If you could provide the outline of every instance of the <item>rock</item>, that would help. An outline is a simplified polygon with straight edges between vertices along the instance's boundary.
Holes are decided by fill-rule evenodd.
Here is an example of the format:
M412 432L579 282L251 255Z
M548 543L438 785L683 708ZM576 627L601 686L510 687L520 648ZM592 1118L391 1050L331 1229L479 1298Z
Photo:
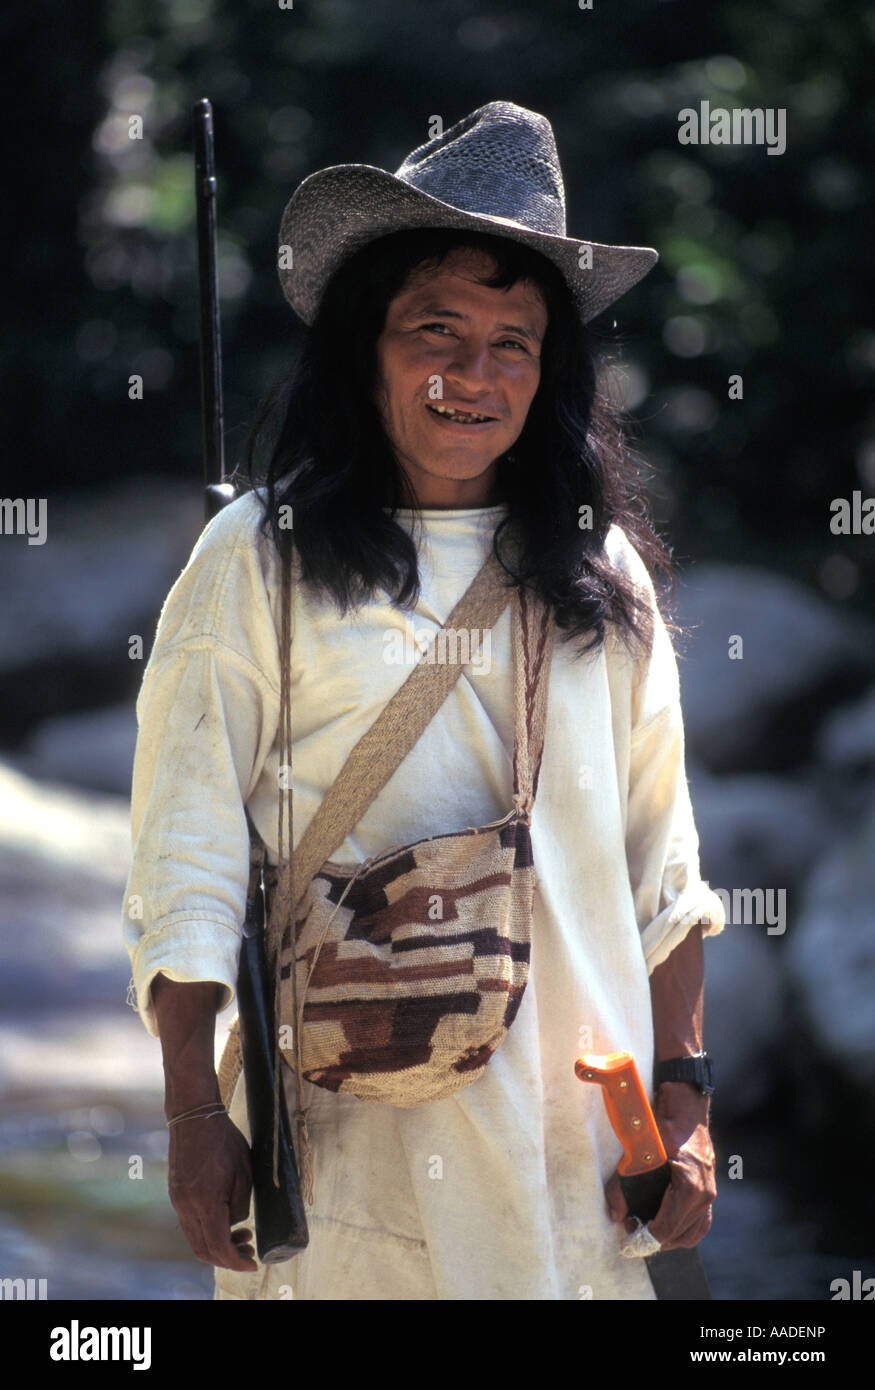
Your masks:
M128 802L121 798L100 796L33 782L0 763L0 910L5 929L0 937L0 998L5 1012L76 1006L86 1010L89 1004L117 1001L122 1012L130 969L121 934L121 908L130 859L130 823Z
M858 701L840 706L831 713L819 730L817 748L822 793L834 816L849 824L858 818L875 798L875 686Z
M714 778L691 758L686 759L696 826L699 833L702 872L712 888L727 893L730 906L726 930L706 944L705 1047L714 1053L720 1090L719 1105L720 1120L732 1123L757 1110L768 1100L779 1079L778 1059L789 1042L783 998L785 989L784 940L795 931L801 888L811 867L833 838L832 826L815 788L806 779L756 775Z
M826 1058L867 1091L875 1104L875 917L875 801L862 821L815 869L806 888L801 913L788 943L787 964L815 1042Z
M818 857L822 855L838 834L813 776L778 777L770 774L712 777L691 758L687 758L687 770L700 844L703 873L715 888L782 888L795 893Z
M137 732L135 701L133 697L120 705L81 714L58 717L43 722L35 729L13 761L18 769L30 776L129 796Z
M126 1003L130 964L122 936L122 905L131 856L129 800L33 781L0 761L0 918L5 929L0 934L0 1090L6 1099L42 1090L55 1096L65 1091L143 1093L163 1092L160 1044L148 1035L136 1013ZM236 1009L228 1009L217 1019L216 1056L220 1054Z
M714 1057L716 1084L720 1096L714 1098L721 1125L732 1124L761 1108L769 1099L777 1082L777 1070L768 1064L785 1042L782 1003L783 990L775 939L765 936L763 927L728 924L722 934L705 942L704 1046Z
M837 709L825 720L818 737L818 751L821 761L828 765L848 768L860 765L875 769L875 685L860 700Z
M134 693L148 656L163 599L187 560L203 525L203 504L197 487L162 481L130 480L98 494L48 498L46 542L31 547L22 536L0 548L0 590L6 597L0 609L0 726L8 739L18 740L40 720L122 700ZM135 634L143 637L143 660L129 658L129 639Z
M875 626L863 618L843 613L800 584L764 569L707 563L690 570L678 588L679 620L697 628L681 646L680 674L688 748L711 772L782 771L810 760L817 727L825 711L862 691L875 677ZM729 659L731 638L742 638L742 659Z
M128 801L33 782L0 762L0 913L5 927L0 937L0 1080L4 1095L75 1089L146 1091L161 1086L160 1049L125 1002L131 969L121 933L121 911L130 858L130 822Z

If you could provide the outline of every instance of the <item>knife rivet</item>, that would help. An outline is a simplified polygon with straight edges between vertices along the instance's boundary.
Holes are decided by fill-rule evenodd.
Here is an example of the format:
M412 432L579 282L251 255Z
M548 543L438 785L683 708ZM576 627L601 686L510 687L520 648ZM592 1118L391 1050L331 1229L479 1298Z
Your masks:
M619 1085L619 1089L628 1089L628 1081L624 1080L620 1080Z
M649 1152L643 1153L643 1160L649 1163L653 1161L653 1154Z
M640 1128L642 1121L637 1117L633 1117L631 1121L632 1126L636 1128Z

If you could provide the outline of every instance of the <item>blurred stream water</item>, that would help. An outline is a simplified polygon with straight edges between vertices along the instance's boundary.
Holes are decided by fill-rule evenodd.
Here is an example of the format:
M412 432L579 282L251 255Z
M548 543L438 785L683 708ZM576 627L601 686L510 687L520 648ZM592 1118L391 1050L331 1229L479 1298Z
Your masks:
M193 1260L178 1229L166 1192L167 1133L156 1094L77 1093L62 1097L37 1094L7 1110L0 1124L0 1268L4 1277L46 1278L48 1299L174 1300L212 1297L212 1271Z

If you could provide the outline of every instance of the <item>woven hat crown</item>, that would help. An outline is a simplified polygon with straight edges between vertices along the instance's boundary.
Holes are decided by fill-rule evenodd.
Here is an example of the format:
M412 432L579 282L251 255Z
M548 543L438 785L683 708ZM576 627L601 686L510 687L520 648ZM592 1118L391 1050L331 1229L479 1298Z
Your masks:
M395 171L395 176L421 191L466 212L511 220L540 233L564 237L566 233L566 210L564 186L552 127L545 117L508 102L497 101L485 105L453 125L447 131L416 148Z
M483 232L518 241L552 261L565 279L582 320L586 323L643 278L659 258L655 249L603 244L587 238L583 258L580 239L567 237L565 192L553 130L547 117L507 101L495 101L482 106L412 151L394 173L366 164L333 165L309 176L298 186L286 207L281 224L279 275L285 296L305 323L313 323L326 285L344 261L366 244L397 231L440 227Z

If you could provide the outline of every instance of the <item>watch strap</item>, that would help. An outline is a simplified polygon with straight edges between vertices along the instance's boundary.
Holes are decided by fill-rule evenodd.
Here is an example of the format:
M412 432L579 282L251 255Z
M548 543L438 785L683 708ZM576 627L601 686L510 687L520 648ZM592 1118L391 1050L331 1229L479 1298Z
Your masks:
M713 1061L706 1051L696 1055L670 1059L654 1064L654 1087L666 1082L688 1082L696 1085L703 1095L711 1095L714 1091Z

